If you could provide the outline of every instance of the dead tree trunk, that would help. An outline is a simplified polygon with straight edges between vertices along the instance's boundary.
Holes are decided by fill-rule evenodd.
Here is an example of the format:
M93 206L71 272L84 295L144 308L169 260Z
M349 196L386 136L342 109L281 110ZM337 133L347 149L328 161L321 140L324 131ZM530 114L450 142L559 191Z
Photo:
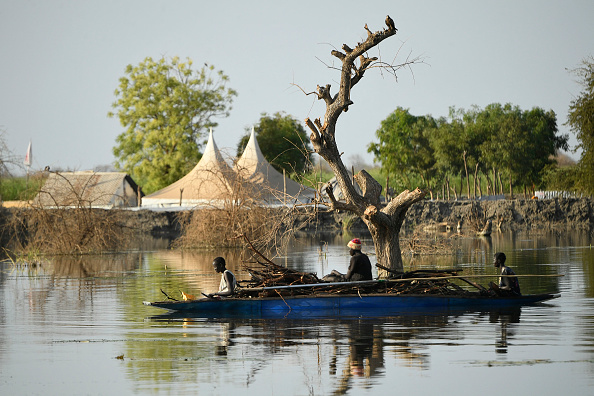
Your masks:
M471 195L470 186L468 169L466 157L466 151L463 152L463 157L465 172L466 176L467 188L467 198L470 199L471 199Z
M424 197L426 193L418 188L413 191L405 191L383 206L380 202L381 185L363 169L353 178L361 188L362 194L358 194L343 162L335 140L335 130L337 121L342 112L346 112L353 103L351 99L351 90L363 77L367 70L374 67L386 70L394 74L399 68L419 62L419 59L407 60L405 64L397 65L387 64L380 61L375 57L369 57L367 52L397 33L393 20L388 16L385 21L387 28L373 33L365 24L367 35L366 40L357 44L354 49L345 44L341 47L344 52L334 50L330 53L342 62L339 92L332 96L330 92L331 85L318 86L315 93L319 100L324 100L327 108L322 122L319 118L312 122L308 117L305 122L311 132L310 139L315 151L326 160L335 175L346 201L337 201L330 187L326 191L330 200L328 204L331 210L339 209L349 211L361 217L368 227L373 238L378 263L392 270L402 272L403 267L399 242L399 233L407 211L410 206ZM380 270L380 276L386 276L385 270Z

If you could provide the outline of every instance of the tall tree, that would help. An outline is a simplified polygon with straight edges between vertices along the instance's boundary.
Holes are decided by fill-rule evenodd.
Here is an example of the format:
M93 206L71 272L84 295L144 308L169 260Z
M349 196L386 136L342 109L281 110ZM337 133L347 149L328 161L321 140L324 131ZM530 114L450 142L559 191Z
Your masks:
M583 60L581 66L571 71L577 76L578 82L581 86L582 90L579 95L570 104L567 124L575 134L578 141L577 149L583 150L578 165L579 169L578 184L581 190L591 195L594 194L594 57L592 56Z
M331 85L318 86L315 93L318 99L325 101L326 109L322 122L319 118L312 121L308 118L304 121L311 131L310 138L315 151L326 160L335 175L346 201L337 201L330 187L326 191L330 199L329 208L349 211L359 216L367 226L373 238L378 263L396 271L403 271L403 266L399 241L399 233L407 211L410 206L424 197L426 193L418 188L413 191L404 191L385 206L380 203L381 185L363 169L354 177L363 194L358 194L343 162L335 140L337 120L342 113L347 111L353 103L351 99L352 89L364 76L369 69L376 67L395 73L399 68L419 61L418 59L408 60L403 65L390 65L380 61L375 57L369 57L368 52L385 40L398 32L393 21L388 15L385 29L373 32L365 25L367 38L353 48L343 43L342 51L334 50L330 53L341 62L340 84L338 93L331 95ZM380 269L380 276L387 275Z
M112 105L114 112L109 112L108 116L113 117L117 115L121 124L126 130L117 137L113 152L116 158L116 168L124 170L133 176L147 193L171 184L192 169L200 158L201 140L209 128L218 125L212 118L228 116L233 98L237 94L233 89L227 88L228 78L222 71L216 71L214 66L205 64L200 70L192 70L192 62L189 58L183 63L177 56L169 60L162 58L156 61L149 57L136 66L128 65L115 93L117 99Z
M554 162L552 158L559 149L567 149L567 135L557 135L556 114L552 111L545 111L537 107L527 111L521 109L508 103L504 105L496 103L489 105L475 117L475 127L482 130L480 147L482 160L491 167L504 169L510 183L510 194L513 185L541 185L543 178L543 171Z
M369 144L368 151L374 154L375 160L381 163L383 170L400 179L401 184L408 188L412 188L412 180L418 179L414 176L420 177L426 187L430 186L435 163L433 149L429 143L430 134L436 127L436 121L430 116L415 116L410 114L409 110L399 107L380 123L380 128L375 132L379 142Z
M444 181L448 189L447 194L454 187L449 185L449 177L457 175L461 177L466 172L465 159L467 162L467 157L464 153L471 152L469 145L468 132L463 120L463 112L452 107L449 112L449 118L443 117L437 120L437 129L431 134L430 141L431 147L433 148L435 159L435 166L439 174L444 177Z
M277 112L272 116L262 113L259 121L254 127L254 131L260 148L267 161L276 169L281 172L284 170L289 175L293 173L301 173L306 170L312 161L312 149L306 131L302 125L294 118L281 112ZM239 157L243 152L249 140L251 129L246 129L247 134L243 136L237 146L237 156Z

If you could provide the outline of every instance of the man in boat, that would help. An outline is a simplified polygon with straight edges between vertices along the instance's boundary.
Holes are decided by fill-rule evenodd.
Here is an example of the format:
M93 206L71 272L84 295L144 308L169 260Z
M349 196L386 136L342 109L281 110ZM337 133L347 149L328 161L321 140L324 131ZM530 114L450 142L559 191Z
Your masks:
M224 257L216 257L213 261L212 265L217 273L222 273L221 280L218 292L209 294L207 296L212 298L218 296L223 297L227 297L231 296L235 293L237 286L237 282L235 277L233 273L226 269L226 263Z
M354 238L346 245L350 248L350 252L351 257L348 271L345 277L346 281L351 281L372 280L371 263L367 255L363 254L361 251L361 242L358 238Z
M499 269L500 274L499 281L499 285L495 285L494 283L491 283L491 287L497 294L502 295L521 295L519 283L515 273L513 270L505 265L506 258L505 253L499 252L494 255L494 266Z

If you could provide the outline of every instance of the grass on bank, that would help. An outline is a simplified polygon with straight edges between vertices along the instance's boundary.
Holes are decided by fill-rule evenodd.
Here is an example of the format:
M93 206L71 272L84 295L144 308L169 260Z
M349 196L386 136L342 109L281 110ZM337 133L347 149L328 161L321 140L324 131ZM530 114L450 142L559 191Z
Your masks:
M39 176L32 176L27 177L0 178L0 199L3 201L11 201L18 200L25 201L33 199L41 188L45 181L45 177Z

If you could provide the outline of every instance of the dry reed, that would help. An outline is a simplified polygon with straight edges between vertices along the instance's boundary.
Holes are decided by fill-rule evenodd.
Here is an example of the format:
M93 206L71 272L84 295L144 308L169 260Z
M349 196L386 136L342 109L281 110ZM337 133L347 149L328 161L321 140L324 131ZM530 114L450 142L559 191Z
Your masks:
M74 186L66 180L58 190L51 190L41 187L37 196L27 208L19 209L27 213L15 213L7 223L7 227L11 229L12 240L8 241L10 247L16 254L84 254L118 250L125 248L132 235L132 231L123 225L120 220L117 211L93 208L93 199L89 200L88 186Z

